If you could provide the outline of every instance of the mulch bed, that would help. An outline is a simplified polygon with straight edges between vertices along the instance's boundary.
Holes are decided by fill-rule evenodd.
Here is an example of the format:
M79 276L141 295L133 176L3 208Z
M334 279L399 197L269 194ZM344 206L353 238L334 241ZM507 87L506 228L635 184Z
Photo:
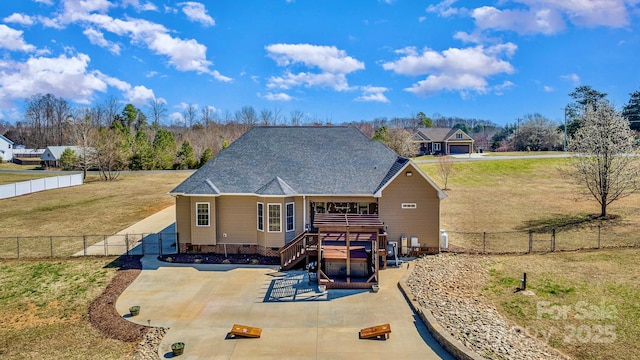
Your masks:
M115 304L119 296L136 278L140 274L142 267L140 261L141 256L121 256L112 264L119 269L111 282L102 293L90 304L88 312L90 323L106 337L122 341L131 342L139 341L143 338L149 328L126 320L116 311Z
M159 260L166 262L178 263L223 264L240 264L263 265L280 265L280 257L270 257L253 254L229 254L225 257L224 254L208 254L179 254L163 255L159 257Z
M105 337L128 342L136 342L143 339L149 328L126 320L116 311L115 304L120 295L140 274L142 267L140 262L141 256L123 256L110 265L117 266L118 270L111 282L105 289L90 305L88 311L89 320L93 327L99 330ZM213 254L175 254L162 256L158 259L168 262L183 263L221 264L225 263L236 264L271 265L280 265L280 259L276 257L268 257L256 255L236 254L226 256Z

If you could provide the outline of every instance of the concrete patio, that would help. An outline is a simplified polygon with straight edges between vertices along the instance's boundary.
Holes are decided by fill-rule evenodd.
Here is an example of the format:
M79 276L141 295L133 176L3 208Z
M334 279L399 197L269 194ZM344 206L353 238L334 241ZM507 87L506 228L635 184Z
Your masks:
M452 358L431 336L427 329L409 307L396 285L406 271L406 266L381 271L381 290L377 293L359 290L330 290L324 293L319 292L316 284L310 283L304 272L279 273L274 267L243 267L231 265L187 265L163 263L148 255L143 260L143 272L118 299L116 306L119 313L130 321L140 324L170 328L158 350L160 358L172 358L170 346L175 342L185 342L185 350L181 358L190 359L438 359ZM389 340L362 340L357 336L360 329L389 322L392 332ZM234 323L262 328L262 337L255 339L226 339ZM133 305L141 306L140 316L129 317L128 308Z

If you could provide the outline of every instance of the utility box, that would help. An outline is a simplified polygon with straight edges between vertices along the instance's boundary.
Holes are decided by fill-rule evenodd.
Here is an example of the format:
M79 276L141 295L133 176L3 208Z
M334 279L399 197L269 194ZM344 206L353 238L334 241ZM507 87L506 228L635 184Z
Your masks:
M405 256L409 254L408 241L407 235L403 234L401 236L401 254Z
M440 229L440 249L448 249L448 235L444 229Z

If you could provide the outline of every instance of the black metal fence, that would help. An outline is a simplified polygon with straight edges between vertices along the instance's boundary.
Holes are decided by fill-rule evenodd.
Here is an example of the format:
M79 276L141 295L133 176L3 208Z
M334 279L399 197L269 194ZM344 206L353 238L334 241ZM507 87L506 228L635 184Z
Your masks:
M449 243L452 249L485 254L507 254L551 252L590 249L636 247L640 247L640 234L634 232L623 227L619 228L596 226L590 228L563 230L552 229L545 231L515 231L474 233L470 232L447 232Z
M160 232L162 233L137 234L93 235L63 236L28 236L0 237L0 259L20 259L54 257L87 256L104 256L135 255L159 255L177 252L177 233Z

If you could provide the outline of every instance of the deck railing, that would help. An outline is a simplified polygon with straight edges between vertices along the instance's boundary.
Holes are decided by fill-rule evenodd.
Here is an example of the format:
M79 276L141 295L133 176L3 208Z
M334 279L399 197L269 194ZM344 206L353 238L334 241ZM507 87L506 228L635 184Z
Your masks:
M296 264L302 257L307 255L309 249L315 247L317 250L318 234L305 231L299 235L286 245L279 250L279 254L281 259L281 267L284 269L288 269Z

